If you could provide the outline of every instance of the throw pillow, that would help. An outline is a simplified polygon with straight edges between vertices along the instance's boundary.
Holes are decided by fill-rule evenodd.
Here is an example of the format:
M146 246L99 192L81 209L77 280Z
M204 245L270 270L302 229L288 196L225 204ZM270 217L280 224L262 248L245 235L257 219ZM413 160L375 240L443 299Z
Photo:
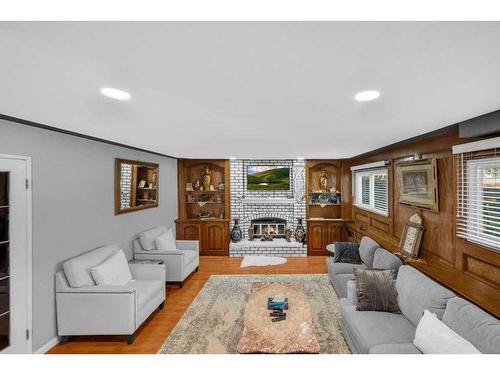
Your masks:
M176 245L173 234L171 229L169 229L164 233L155 239L156 250L162 250L169 251L176 250Z
M335 244L333 262L336 263L347 263L358 264L362 262L359 255L359 249L358 245L354 243L344 242L337 242Z
M118 251L98 265L92 268L91 271L92 276L97 285L119 286L124 285L132 281L132 278L127 260L122 250L118 250Z
M390 270L358 269L353 267L354 276L356 280L357 290L357 301L356 310L361 311L379 311L395 313L400 313L399 307L397 301L397 292L395 286L395 282L396 270Z
M481 352L469 342L443 323L436 315L428 310L425 310L417 326L413 343L419 350L425 354L480 354Z
M139 239L142 246L144 250L154 250L155 246L154 240L163 233L167 231L167 228L164 226L160 226L162 227L158 227L150 229L139 234Z

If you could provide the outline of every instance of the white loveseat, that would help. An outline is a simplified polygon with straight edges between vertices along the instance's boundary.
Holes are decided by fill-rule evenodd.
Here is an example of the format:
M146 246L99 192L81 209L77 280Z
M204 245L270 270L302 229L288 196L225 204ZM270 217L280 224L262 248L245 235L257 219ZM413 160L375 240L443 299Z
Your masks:
M164 262L166 266L166 282L177 282L181 288L184 281L193 271L197 272L199 268L199 241L181 240L176 240L174 245L172 249L157 250L155 243L155 238L168 231L167 227L163 226L150 229L139 234L137 239L133 240L134 259L141 260L160 260Z
M129 264L130 272L133 280L125 285L115 286L96 285L92 277L90 269L101 263L120 250L116 244L98 248L71 259L63 264L63 271L56 272L55 279L57 319L57 328L61 343L65 343L70 336L85 335L127 335L127 340L130 345L134 339L134 333L156 308L163 309L165 298L165 266L156 264Z

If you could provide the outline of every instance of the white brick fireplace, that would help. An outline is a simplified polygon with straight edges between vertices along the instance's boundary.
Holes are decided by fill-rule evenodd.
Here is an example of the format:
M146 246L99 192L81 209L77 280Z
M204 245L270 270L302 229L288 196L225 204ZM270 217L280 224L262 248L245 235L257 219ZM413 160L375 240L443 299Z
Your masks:
M277 218L286 220L287 225L294 230L297 224L297 218L305 218L305 164L303 160L246 160L238 159L230 162L231 220L230 228L232 228L235 218L239 218L241 228L243 232L243 240L236 244L230 243L230 256L239 256L251 254L258 255L307 256L307 248L293 241L288 243L283 239L276 239L272 242L262 242L258 239L248 241L247 236L252 220L264 218ZM248 165L257 166L284 166L290 168L290 191L247 191L247 169Z

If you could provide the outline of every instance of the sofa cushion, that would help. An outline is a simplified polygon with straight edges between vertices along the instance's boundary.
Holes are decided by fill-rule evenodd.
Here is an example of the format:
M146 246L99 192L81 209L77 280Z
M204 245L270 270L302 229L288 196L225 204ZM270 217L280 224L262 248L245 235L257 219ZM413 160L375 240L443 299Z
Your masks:
M373 263L375 251L380 247L377 242L376 242L372 239L366 236L362 238L362 239L359 246L359 254L361 259L364 264L371 268L373 267Z
M90 251L67 261L63 265L63 271L70 286L76 288L87 286L95 285L95 282L90 272L91 268L103 262L107 258L119 250L118 245L107 245Z
M130 282L132 278L126 257L121 249L120 249L101 263L91 268L91 273L94 280L97 285L120 286L125 285Z
M135 280L127 284L135 287L137 291L137 310L141 310L149 301L157 295L163 292L162 288L166 288L163 282L159 280Z
M444 313L448 300L454 297L454 293L431 280L413 267L404 265L399 268L398 276L396 282L396 289L398 293L398 304L401 311L408 319L412 323L417 326L423 313L426 309L434 313L441 319Z
M167 231L167 229L164 225L160 227L156 227L140 233L139 235L139 239L142 246L144 250L151 250L155 249L155 239L165 232Z
M402 264L401 260L397 256L390 252L382 248L378 248L374 253L373 268L378 269L393 269L397 272Z
M415 327L401 314L397 314L385 312L369 311L356 311L356 307L345 303L341 303L342 322L347 333L355 346L360 353L368 353L371 347L382 344L408 343L413 341L415 331Z
M449 300L442 320L445 324L476 347L481 353L496 354L500 354L500 321L469 302L459 297L456 297Z
M416 347L425 354L480 354L480 352L469 342L458 334L437 318L436 314L432 313L427 310L426 309L416 329L415 338L413 342Z
M168 230L163 233L154 240L155 244L155 248L158 250L176 250L176 245L172 230L169 228Z
M354 275L352 274L337 274L330 277L330 280L339 298L343 298L347 297L347 282L350 280L354 280Z
M422 354L418 348L412 343L400 343L396 344L382 344L371 347L368 354Z
M362 264L340 263L334 263L332 257L328 257L326 261L329 275L332 276L338 274L353 274L353 268L358 268L363 269L367 268L366 265Z
M357 292L357 299L356 310L361 311L381 311L395 313L400 313L397 302L397 294L395 288L395 281L396 271L392 269L388 270L371 270L354 269L354 275L356 280Z

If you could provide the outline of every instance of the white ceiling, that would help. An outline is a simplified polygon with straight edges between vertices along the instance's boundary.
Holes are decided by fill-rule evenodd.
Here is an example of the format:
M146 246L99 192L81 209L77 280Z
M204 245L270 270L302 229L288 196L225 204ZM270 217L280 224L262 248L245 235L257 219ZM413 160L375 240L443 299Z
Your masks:
M224 158L344 158L362 153L492 111L500 108L500 22L434 22L228 22L80 22L16 23L0 22L0 113L177 157ZM119 102L100 96L99 89L104 86L120 88L133 94L130 102ZM381 97L377 101L361 103L353 100L354 93L367 89L381 90Z

